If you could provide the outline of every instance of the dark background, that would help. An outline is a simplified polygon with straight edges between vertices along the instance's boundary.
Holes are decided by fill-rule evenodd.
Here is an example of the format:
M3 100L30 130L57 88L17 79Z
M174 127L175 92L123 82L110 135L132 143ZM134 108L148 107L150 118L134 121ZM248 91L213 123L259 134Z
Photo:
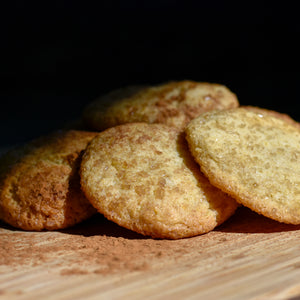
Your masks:
M238 95L241 104L256 105L290 114L296 120L300 121L300 114L298 110L300 77L299 64L299 42L300 25L297 7L290 7L288 2L281 2L280 7L262 0L258 3L241 1L237 4L230 1L141 1L51 1L10 1L0 8L1 41L0 70L0 84L1 114L0 119L1 147L23 142L62 126L69 120L78 118L86 104L98 96L118 87L134 84L157 84L165 81L187 79L220 83L227 86Z

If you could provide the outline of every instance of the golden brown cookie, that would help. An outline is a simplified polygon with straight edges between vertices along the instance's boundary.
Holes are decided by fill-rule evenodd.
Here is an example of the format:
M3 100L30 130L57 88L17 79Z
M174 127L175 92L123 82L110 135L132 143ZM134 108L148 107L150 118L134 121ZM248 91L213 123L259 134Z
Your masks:
M134 122L161 123L176 127L180 130L184 128L189 121L206 111L226 109L236 107L239 105L236 95L223 85L209 83L189 81L181 81L177 82L171 82L156 86L148 87L130 87L116 91L97 99L86 108L83 114L83 118L88 126L93 129L101 130L121 124Z
M203 172L209 179L211 183L236 199L240 203L265 216L284 223L300 224L300 131L294 126L289 124L285 121L266 114L259 114L242 108L230 109L232 110L206 113L192 121L186 128L186 136L191 151L196 160L200 165Z
M233 214L237 206L236 201L211 185L201 172L199 167L189 153L185 139L174 128L161 124L129 123L105 130L92 140L84 153L80 170L82 187L87 197L97 210L109 219L124 227L145 235L151 236L155 238L166 238L175 239L192 236L208 232L223 222Z
M252 111L262 115L270 115L286 121L287 122L295 126L300 129L300 123L296 121L287 114L282 113L277 111L271 110L264 108L253 106L241 106L241 107Z
M52 134L35 140L13 150L1 157L0 162L0 219L15 227L27 230L52 230L64 228L71 226L91 216L96 211L88 201L81 190L78 169L80 165L81 155L87 144L96 134L92 132L76 131L60 131Z

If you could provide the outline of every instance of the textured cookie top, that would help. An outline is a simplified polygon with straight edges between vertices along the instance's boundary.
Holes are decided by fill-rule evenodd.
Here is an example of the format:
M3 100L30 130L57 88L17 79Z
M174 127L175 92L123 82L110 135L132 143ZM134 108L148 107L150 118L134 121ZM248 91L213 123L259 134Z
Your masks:
M78 131L59 131L47 136L40 138L13 150L1 157L0 162L0 218L6 222L16 227L27 230L41 230L46 229L51 230L63 228L73 225L83 220L92 215L95 211L86 198L80 188L80 182L78 170L81 158L81 153L85 148L87 144L97 133Z
M239 105L236 95L231 92L228 88L222 85L209 83L189 81L181 81L177 82L171 82L157 86L147 87L130 87L113 92L92 102L86 109L83 115L85 122L93 129L101 130L121 124L133 122L161 123L173 126L179 129L183 129L190 120L198 116L204 112L212 110L233 108Z
M178 133L175 129L162 124L130 123L108 129L102 132L91 141L83 156L80 173L82 188L90 202L103 214L109 219L124 227L143 234L158 238L169 238L174 239L191 236L207 232L223 222L234 213L237 206L237 202L211 185L201 172L199 167L192 158L188 150L184 137Z
M257 113L261 115L270 115L277 118L281 119L294 126L295 126L300 129L300 123L296 121L287 114L276 111L254 106L241 106L241 107L252 111Z
M191 152L212 184L233 196L239 202L259 213L281 222L296 224L300 224L300 133L297 127L289 124L285 121L266 114L260 114L241 108L226 111L206 113L191 122L186 129L186 136Z

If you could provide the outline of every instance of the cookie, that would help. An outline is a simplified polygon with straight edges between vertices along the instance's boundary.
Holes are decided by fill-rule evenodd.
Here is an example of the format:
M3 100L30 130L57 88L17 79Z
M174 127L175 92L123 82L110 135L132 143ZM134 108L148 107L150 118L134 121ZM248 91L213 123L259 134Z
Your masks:
M264 108L253 106L243 106L241 107L252 111L262 115L266 115L266 114L276 117L285 121L295 126L300 129L300 123L296 121L287 114L282 113L277 111L271 110Z
M300 132L296 127L279 118L264 114L259 114L243 108L230 109L232 110L206 113L190 122L186 129L186 137L192 154L201 167L202 171L209 179L212 184L230 195L240 203L265 216L280 222L295 224L300 224Z
M189 81L179 81L177 82L171 82L156 86L146 87L130 87L113 92L97 99L86 108L83 114L83 118L88 127L97 130L103 130L117 125L134 122L161 123L175 127L180 130L184 128L190 120L198 116L204 112L212 110L219 110L233 108L239 106L238 100L235 94L231 92L228 88L222 85L209 83Z
M134 85L128 86L114 90L96 99L87 105L83 111L81 120L82 124L88 128L95 130L103 130L123 123L127 123L126 121L121 123L117 121L118 115L114 116L114 106L118 106L121 101L126 99L130 99L143 90L147 88L147 86L139 85L141 86Z
M89 217L96 212L96 211L86 198L80 188L80 181L78 169L80 165L82 153L88 142L97 134L92 132L76 131L60 131L37 139L24 145L12 150L0 158L0 219L15 227L27 230L52 230L65 228L73 225Z
M237 206L236 201L211 185L201 172L199 167L192 158L183 135L173 128L163 124L129 123L107 129L95 137L88 146L83 156L80 171L82 188L89 200L98 211L110 220L126 228L147 236L151 236L155 238L164 238L175 239L192 236L208 232L223 222L233 214Z

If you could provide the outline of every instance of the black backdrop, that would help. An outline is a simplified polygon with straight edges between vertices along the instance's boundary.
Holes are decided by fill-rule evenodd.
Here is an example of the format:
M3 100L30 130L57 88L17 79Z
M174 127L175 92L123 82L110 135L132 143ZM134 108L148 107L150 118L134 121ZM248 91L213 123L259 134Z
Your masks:
M261 0L258 4L242 1L238 4L230 1L173 1L169 0L153 1L123 0L125 1L36 1L8 1L0 10L1 33L0 80L1 113L0 122L1 137L0 142L2 147L22 142L60 127L68 120L77 118L85 105L96 97L113 89L130 84L155 84L170 80L188 79L202 81L218 82L226 85L238 95L241 104L251 104L285 112L300 121L300 114L298 110L300 82L298 39L299 41L300 25L297 8L282 2L279 7Z

